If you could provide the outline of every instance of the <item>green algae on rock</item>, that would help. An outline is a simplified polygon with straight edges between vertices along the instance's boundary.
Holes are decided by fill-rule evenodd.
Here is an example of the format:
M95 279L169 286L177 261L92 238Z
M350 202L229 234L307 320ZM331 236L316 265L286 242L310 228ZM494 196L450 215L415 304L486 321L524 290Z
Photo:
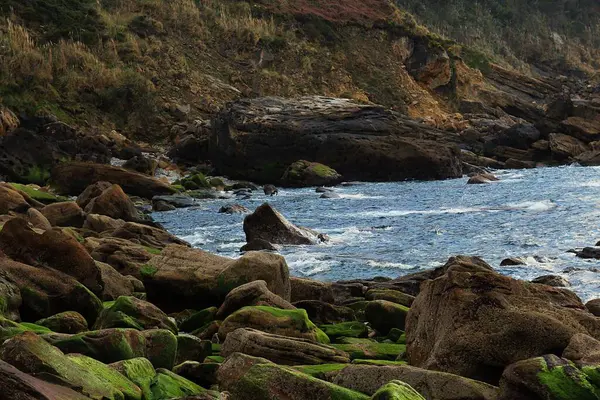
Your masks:
M196 330L201 328L207 324L213 321L217 312L217 307L210 307L194 313L187 318L183 320L179 326L179 329L183 332L192 332Z
M394 380L382 387L372 396L371 400L426 400L409 385L401 381Z
M353 343L337 344L333 344L332 346L340 350L347 352L352 360L358 359L383 360L388 360L395 361L400 355L404 354L406 350L406 346L401 344L387 343L381 343L368 339L354 339Z
M298 365L291 367L298 371L316 378L328 381L332 381L330 377L349 365L346 363L336 363L332 364L308 365Z
M355 321L353 322L346 322L335 324L325 325L321 325L320 328L330 339L334 340L340 337L366 338L369 332L367 326L361 322Z
M382 335L387 335L391 329L396 328L401 330L405 330L405 323L409 308L399 304L385 300L373 300L366 305L365 314L367 320L376 331Z
M43 326L38 325L29 323L18 323L10 320L0 316L0 342L18 335L24 332L33 332L37 334L43 334L52 332L51 330Z
M140 357L121 361L111 364L108 366L119 372L140 388L142 392L144 400L151 400L152 396L151 385L156 375L156 372L152 364L148 359Z
M310 321L305 310L301 309L282 309L266 306L249 306L241 309L232 314L224 320L219 330L219 336L223 339L231 332L239 328L252 328L269 333L291 337L308 339L320 343L331 343L326 334Z
M195 361L202 362L208 356L212 355L212 349L211 342L207 340L202 340L195 336L187 334L179 334L177 337L177 354L175 364L180 364L186 361Z
M366 300L385 300L393 302L407 307L411 306L414 300L414 296L395 290L391 289L369 289L365 295Z
M207 390L196 384L166 369L157 369L156 374L151 384L151 388L152 398L157 400L178 398L182 397L191 396L207 392Z
M159 308L148 302L129 296L120 296L115 302L101 312L94 326L95 330L113 328L131 328L141 330L153 328L166 329L171 331L177 334L177 328L175 323L163 312Z
M341 182L342 176L335 170L323 164L304 160L300 160L291 164L284 173L281 179L281 184L290 187L328 186L334 185Z
M145 355L152 363L155 368L161 368L172 369L175 364L175 362L177 355L178 341L176 336L171 331L163 329L152 329L141 332L145 342Z
M69 334L75 334L87 331L88 330L88 326L87 322L83 316L77 312L73 311L66 311L38 321L35 324L46 327L53 332Z

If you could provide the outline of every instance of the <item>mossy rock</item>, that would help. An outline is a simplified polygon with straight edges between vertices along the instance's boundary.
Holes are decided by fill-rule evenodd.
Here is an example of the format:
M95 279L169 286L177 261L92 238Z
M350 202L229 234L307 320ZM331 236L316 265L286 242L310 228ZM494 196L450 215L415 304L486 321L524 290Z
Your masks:
M211 185L207 178L201 173L197 173L186 177L182 179L178 182L181 186L187 190L195 190L205 188L210 188Z
M209 362L218 363L222 363L225 359L224 357L220 356L210 355L212 356L207 356L204 361L207 363Z
M158 369L156 375L152 381L150 388L151 389L152 399L158 400L167 399L171 399L202 394L207 392L207 390L196 384L166 369Z
M352 364L368 365L385 366L394 366L407 365L407 361L401 361L379 360L357 359L356 359L352 361Z
M129 328L141 330L153 328L166 329L171 331L177 334L177 329L176 325L167 315L154 305L150 303L132 296L120 296L113 304L105 308L100 314L94 326L95 330L113 328Z
M212 349L211 342L207 340L202 340L193 335L185 334L179 334L177 337L177 355L175 363L180 364L186 361L193 361L202 362L208 356L212 355Z
M407 307L411 306L413 302L415 297L405 293L396 290L390 289L370 289L365 295L366 300L385 300L393 302Z
M215 307L210 307L197 312L193 314L187 318L181 323L179 327L181 331L186 332L192 332L201 328L205 326L214 320L218 309Z
M219 330L219 336L223 341L227 334L239 328L251 328L278 335L308 339L320 343L330 343L329 337L310 320L304 309L282 309L266 306L248 306L240 309L229 316L224 320Z
M388 333L385 339L398 344L406 344L406 336L405 332L399 329L395 328L392 328Z
M91 372L94 376L103 382L107 386L115 389L121 392L126 400L142 400L142 390L123 375L105 364L86 356L79 354L70 354L66 356L81 368Z
M156 372L152 364L148 359L142 357L126 360L111 364L109 366L123 375L141 389L144 400L151 400L152 398L151 384L156 376Z
M35 324L27 323L18 323L10 320L0 316L0 343L5 340L9 339L13 337L21 334L24 332L32 332L38 334L42 334L51 333L52 331L46 327Z
M178 365L173 368L174 373L187 379L203 387L211 387L217 383L217 379L216 375L221 363L207 362L187 361Z
M212 187L221 188L225 188L225 186L226 186L224 182L221 178L217 178L213 177L214 178L210 178L209 182Z
M213 355L217 354L216 355L220 354L221 349L221 345L217 343L212 343L211 346L212 353Z
M425 400L425 398L423 397L408 384L398 380L394 380L385 385L378 390L371 398L371 400Z
M325 325L321 325L320 328L330 339L334 341L340 337L345 337L366 338L369 332L367 327L364 323L356 321L351 322L346 322L335 324Z
M352 360L359 359L392 360L392 361L396 360L399 356L404 354L406 350L406 346L401 344L383 343L365 341L361 343L345 344L333 344L332 346L340 350L347 352Z
M371 301L359 301L348 304L344 306L352 309L355 313L357 320L362 321L366 321L365 311L367 306L370 302Z
M141 400L141 389L137 392L133 383L127 385L126 379L116 380L109 368L105 366L106 370L100 367L101 363L94 361L92 366L90 361L80 362L74 361L74 357L69 357L57 348L51 345L33 332L26 332L4 342L0 350L0 358L22 371L29 374L46 374L53 375L81 393L95 399L118 400ZM127 396L117 387L113 385L112 380L118 381L120 386L125 384ZM110 380L102 376L105 372L111 376ZM103 373L97 373L100 369Z
M299 160L288 167L281 178L282 185L293 187L304 187L313 186L334 185L340 182L342 177L337 171L323 164L315 162L311 162L304 160Z
M84 317L80 314L74 311L66 311L44 319L38 320L35 324L46 327L53 332L71 334L75 334L88 331L88 324Z
M336 363L332 364L308 365L293 366L294 369L303 373L319 379L326 380L330 381L331 380L326 378L332 376L343 369L348 366L348 364L340 363Z
M405 330L405 322L409 309L410 308L385 300L375 300L368 303L365 309L365 316L367 320L378 333L382 335L387 335L391 329L396 328L401 330Z
M212 340L215 334L217 334L221 325L222 321L211 321L202 327L192 332L193 335L198 337L204 340Z
M30 186L22 184L14 183L9 184L16 189L25 193L31 198L44 204L50 204L58 202L68 201L68 198L61 196L57 196L45 191L39 190Z
M175 364L177 355L178 341L176 336L170 331L162 329L153 329L151 330L143 331L142 333L145 339L146 350L145 351L146 356L151 362L155 368L161 368L172 369Z

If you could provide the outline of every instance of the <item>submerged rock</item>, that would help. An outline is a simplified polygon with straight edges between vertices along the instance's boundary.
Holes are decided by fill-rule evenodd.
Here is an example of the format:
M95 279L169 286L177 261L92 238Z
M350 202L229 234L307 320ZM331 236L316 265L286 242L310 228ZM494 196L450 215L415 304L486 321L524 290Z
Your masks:
M567 279L557 275L545 275L536 278L532 280L533 283L542 284L550 286L559 287L567 287L571 285Z
M267 203L264 203L251 214L245 217L244 222L244 231L246 235L246 241L249 242L256 239L261 239L273 244L294 245L309 245L318 243L318 234L305 228L298 227L289 222L284 216Z
M233 204L231 205L222 206L218 211L219 213L232 214L237 214L237 213L241 214L250 213L249 209L241 205L237 204Z
M266 184L268 185L264 185L263 190L264 194L268 196L278 195L278 190L275 186L271 184Z
M492 174L477 174L469 179L466 184L484 184L499 180L497 177Z
M526 265L526 262L521 259L522 258L510 257L512 258L507 258L502 260L500 264L500 266L511 266Z

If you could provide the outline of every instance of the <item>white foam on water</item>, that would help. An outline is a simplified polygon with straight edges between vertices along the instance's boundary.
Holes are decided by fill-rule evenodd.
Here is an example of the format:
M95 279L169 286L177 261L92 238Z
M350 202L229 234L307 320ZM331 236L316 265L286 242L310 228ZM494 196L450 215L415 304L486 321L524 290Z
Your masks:
M334 244L347 243L365 239L365 237L371 236L374 234L370 228L362 229L355 226L350 227L342 228L342 232L337 231L329 233L330 239L328 243L331 245Z
M354 214L355 215L363 217L397 217L417 214L428 215L456 214L461 214L475 212L482 212L495 211L491 209L475 208L462 208L458 207L456 208L449 208L433 210L400 210L378 211L372 211L362 212Z
M219 245L218 248L221 249L239 249L247 243L245 242L233 242L229 243L224 243Z
M297 253L286 255L286 259L290 269L294 272L298 272L304 276L311 276L325 272L330 271L332 266L336 264L335 260L327 259L323 259L327 255L321 254Z
M413 269L416 267L408 264L400 263L388 262L382 261L370 260L366 262L368 266L375 268L380 268L401 269Z
M537 212L548 211L556 207L556 204L549 200L544 200L540 201L525 201L517 203L508 204L508 207L514 209L530 211Z
M340 198L349 199L378 199L385 198L382 196L378 196L368 195L360 193L356 194L350 194L338 193L340 197Z
M192 234L184 236L181 236L181 238L189 243L193 246L203 245L211 243L213 243L215 239L211 239L209 234L198 229L196 229Z

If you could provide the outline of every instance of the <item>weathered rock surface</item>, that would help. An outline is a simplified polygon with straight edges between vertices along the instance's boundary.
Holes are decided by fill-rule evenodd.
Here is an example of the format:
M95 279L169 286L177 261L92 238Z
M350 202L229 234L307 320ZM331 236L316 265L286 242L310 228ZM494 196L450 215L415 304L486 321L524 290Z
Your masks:
M126 239L107 237L108 238L86 238L84 245L94 259L100 262L106 263L110 265L123 275L131 275L139 279L142 278L141 270L155 254L149 253L149 248L143 246L143 245L132 242Z
M177 330L176 324L170 320L168 316L158 308L152 304L134 297L126 296L121 296L109 307L104 309L100 314L94 326L95 330L114 328L131 328L141 330L157 328L169 330L176 334Z
M104 164L100 164L76 162L71 162L58 165L52 170L52 178L53 182L59 191L66 194L75 195L79 195L90 185L100 181L104 181L119 185L128 194L142 197L150 199L155 195L168 194L172 194L176 191L168 185L158 180L145 175L122 168Z
M244 222L244 231L246 235L246 241L250 242L257 239L261 239L273 244L292 245L305 245L316 244L318 241L318 234L305 228L298 227L289 222L284 216L267 203L265 203L257 208L253 213L245 217Z
M203 308L220 305L231 290L243 284L257 280L265 280L270 291L286 300L290 297L289 270L283 257L275 254L263 252L249 252L237 259L233 259L217 256L200 250L174 245L170 245L163 249L161 253L149 260L148 266L152 269L152 273L145 276L144 281L148 296L148 300L166 312L180 311L192 305L197 308Z
M289 165L300 159L315 161L330 166L349 180L368 180L441 179L461 176L462 172L458 149L433 140L449 136L445 133L378 106L356 104L349 100L320 97L305 97L296 99L264 98L239 100L230 104L213 122L214 131L210 141L214 156L213 161L221 173L235 178L255 180L261 182L274 182L279 180ZM431 140L423 140L418 137L424 137Z
M72 311L67 311L65 312L59 313L47 318L37 321L36 324L49 328L52 331L57 333L74 334L84 332L88 330L88 324L85 318L79 313Z
M584 333L594 337L600 337L600 321L586 310L578 297L568 290L555 288L544 285L530 284L495 273L489 266L481 265L481 260L457 257L450 259L446 266L445 274L434 280L424 283L407 316L406 325L407 356L411 365L448 372L492 383L497 383L504 367L520 360L563 351L575 333Z
M318 324L329 324L347 321L353 321L357 319L354 311L348 307L335 305L317 300L304 300L293 303L295 307L306 310L309 317L312 321Z
M386 300L373 300L368 303L365 310L365 315L367 320L375 330L384 336L388 334L390 330L396 328L396 329L405 330L405 323L409 308L405 306Z
M295 302L303 300L317 300L329 303L334 303L335 300L331 283L314 280L306 278L292 277L290 278L291 290L291 301Z
M407 365L382 366L360 365L349 365L338 373L333 381L335 384L370 395L374 394L380 387L393 380L399 380L408 384L424 397L429 400L496 400L498 393L498 388L485 383L442 372L423 369Z
M107 216L117 220L132 221L139 221L142 219L140 214L131 200L124 192L120 186L115 184L102 191L99 195L91 199L85 207L85 212L89 214L97 214Z
M567 287L571 285L567 279L563 277L556 275L545 275L536 278L531 281L534 283L542 284L556 287Z
M265 280L257 280L240 286L230 291L225 298L216 315L216 318L222 320L231 314L240 309L247 306L268 306L283 309L295 309L295 307L287 301L271 292L268 288Z
M228 358L219 369L217 376L221 390L229 392L233 399L257 400L270 399L278 399L301 400L312 399L335 400L367 400L368 396L343 388L283 366L276 365L263 358L259 358L237 353Z
M47 205L40 211L46 218L52 226L67 227L82 227L85 220L85 214L76 202L69 201L67 202L61 202Z

